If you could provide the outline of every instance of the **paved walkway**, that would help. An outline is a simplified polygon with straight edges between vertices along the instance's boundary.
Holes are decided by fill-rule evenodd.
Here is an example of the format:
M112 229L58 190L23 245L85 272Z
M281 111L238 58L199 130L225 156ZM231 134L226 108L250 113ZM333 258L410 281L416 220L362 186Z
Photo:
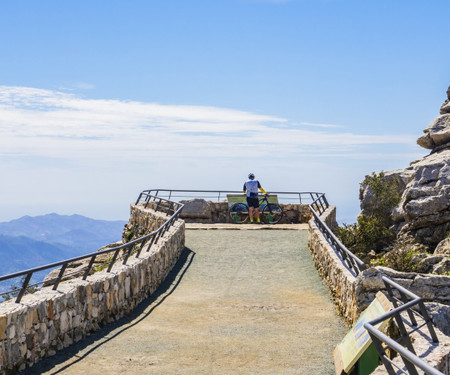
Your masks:
M179 263L155 296L143 302L131 316L104 328L82 342L33 367L27 374L253 374L298 374L313 375L334 374L332 351L348 330L337 316L327 290L315 270L307 246L307 231L289 230L213 230L186 230L186 248Z

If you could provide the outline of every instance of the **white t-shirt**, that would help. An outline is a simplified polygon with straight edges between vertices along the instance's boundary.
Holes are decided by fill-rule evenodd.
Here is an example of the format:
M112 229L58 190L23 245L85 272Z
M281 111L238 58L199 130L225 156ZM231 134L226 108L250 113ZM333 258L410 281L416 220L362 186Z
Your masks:
M262 187L261 186L258 180L250 180L244 183L244 185L243 190L247 192L247 197L257 197L258 193L258 189Z

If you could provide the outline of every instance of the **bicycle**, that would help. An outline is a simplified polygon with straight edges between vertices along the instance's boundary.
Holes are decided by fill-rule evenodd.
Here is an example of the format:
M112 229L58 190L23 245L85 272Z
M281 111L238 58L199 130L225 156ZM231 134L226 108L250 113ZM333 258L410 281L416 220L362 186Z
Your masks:
M260 214L263 222L267 224L274 224L278 223L282 219L284 214L282 209L280 205L275 203L269 203L268 199L268 195L264 195L260 198L258 197L261 209ZM244 223L248 220L249 214L249 209L247 203L235 203L230 209L230 216L234 223L240 224Z

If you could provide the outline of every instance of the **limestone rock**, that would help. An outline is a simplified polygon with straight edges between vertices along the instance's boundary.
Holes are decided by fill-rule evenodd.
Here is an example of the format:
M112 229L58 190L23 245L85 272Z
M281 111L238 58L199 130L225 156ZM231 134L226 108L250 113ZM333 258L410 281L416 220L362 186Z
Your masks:
M413 162L407 168L383 173L387 180L395 178L399 181L398 189L402 197L400 203L392 212L392 216L397 237L404 235L412 235L418 242L427 246L429 250L433 250L447 235L450 230L450 110L440 115L424 132L424 135L417 140L421 146L432 150L431 154ZM374 197L369 187L362 183L360 189L361 213L367 213L373 205ZM441 108L441 113L450 107L450 86L447 92L448 99Z
M443 114L450 113L450 100L446 100L442 106L441 106L440 110L440 114Z
M440 114L450 113L450 85L449 88L447 90L447 99L442 105L440 109Z
M450 236L440 242L437 246L434 252L435 255L446 255L450 256Z
M434 265L433 268L432 272L433 274L444 275L448 275L448 274L450 271L450 258L448 257L443 257L443 260L440 262Z
M450 142L450 113L445 113L436 118L424 132L422 136L418 138L417 143L421 146L427 149L435 149L436 147L444 145Z
M195 199L182 201L179 202L185 205L181 214L181 218L196 218L211 219L212 203L203 199Z
M406 168L390 171L384 172L384 179L387 181L391 181L395 179L398 181L398 191L400 195L405 191L406 186L411 180L413 178L414 172L413 168ZM376 206L372 203L374 203L375 197L370 186L369 186L363 182L360 185L359 198L360 200L361 214L371 214L370 207Z
M406 187L399 205L395 214L395 220L399 223L398 228L400 233L411 233L420 242L433 247L443 240L450 229L450 149L432 154L411 164L414 172L413 177Z
M434 324L446 335L450 336L450 325L447 323L450 322L450 306L434 302L426 303L426 307Z

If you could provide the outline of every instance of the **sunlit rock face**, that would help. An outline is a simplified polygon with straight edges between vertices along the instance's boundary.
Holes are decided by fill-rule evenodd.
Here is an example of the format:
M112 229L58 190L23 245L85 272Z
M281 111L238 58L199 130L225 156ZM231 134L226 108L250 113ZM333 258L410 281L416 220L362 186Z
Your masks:
M412 162L409 167L400 170L385 172L385 178L390 179L395 178L399 180L399 191L402 196L400 204L393 211L394 226L399 236L405 234L411 235L420 243L427 245L430 249L434 249L438 244L446 238L450 229L450 86L447 92L448 98L441 107L440 114L428 127L417 141L419 145L432 151L431 153L423 158ZM361 184L360 195L362 213L370 205L370 201L373 197L368 186Z

